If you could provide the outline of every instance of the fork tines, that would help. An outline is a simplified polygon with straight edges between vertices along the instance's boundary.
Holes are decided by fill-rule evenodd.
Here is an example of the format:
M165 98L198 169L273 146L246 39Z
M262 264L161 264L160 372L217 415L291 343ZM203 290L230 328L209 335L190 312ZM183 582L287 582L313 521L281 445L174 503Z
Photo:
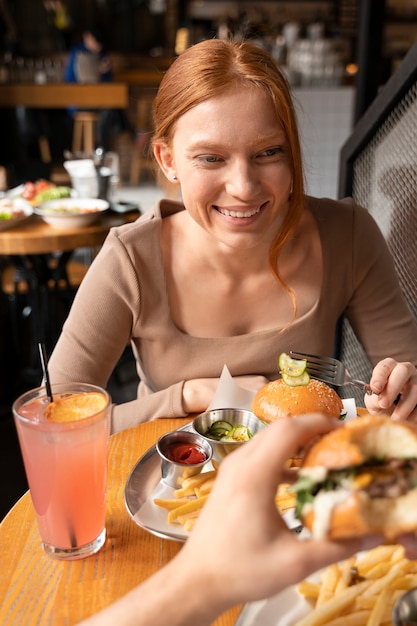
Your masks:
M307 359L307 369L310 375L319 377L324 375L329 381L335 379L336 368L333 359L326 357L320 356L304 353L299 353L294 351L290 351L290 357L297 359Z

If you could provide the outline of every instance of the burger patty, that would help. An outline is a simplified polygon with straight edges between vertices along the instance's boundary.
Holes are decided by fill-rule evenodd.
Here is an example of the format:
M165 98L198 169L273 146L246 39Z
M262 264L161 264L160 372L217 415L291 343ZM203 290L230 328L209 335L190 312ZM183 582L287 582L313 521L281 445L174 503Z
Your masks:
M417 486L417 459L392 459L385 462L384 465L378 465L374 468L370 467L369 469L372 474L372 479L369 483L363 490L368 494L370 498L396 498L406 493Z
M417 487L417 459L387 459L383 461L373 460L363 465L337 470L329 471L325 481L314 486L312 492L314 496L321 490L330 491L345 488L363 491L371 498L396 498Z

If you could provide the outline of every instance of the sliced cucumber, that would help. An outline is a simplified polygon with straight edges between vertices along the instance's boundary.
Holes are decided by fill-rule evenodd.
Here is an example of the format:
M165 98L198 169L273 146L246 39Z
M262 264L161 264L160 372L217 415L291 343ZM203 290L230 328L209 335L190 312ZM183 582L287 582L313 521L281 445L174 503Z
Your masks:
M249 440L252 436L250 429L247 426L241 425L234 426L228 422L223 420L220 420L213 423L209 430L206 433L207 436L218 441L227 442L236 442Z
M307 360L302 360L292 359L289 355L285 353L281 353L278 359L278 367L281 374L284 373L289 376L298 377L302 375L306 371L307 365Z
M248 427L241 425L234 427L232 431L228 436L232 438L233 440L238 441L248 441L252 436L252 434Z
M208 431L207 431L206 435L214 439L219 440L226 435L233 429L233 425L226 421L222 420L218 420L212 424Z
M228 431L232 429L234 425L224 420L217 420L211 425L210 430L214 428L218 428L227 430Z
M310 377L307 371L304 372L304 373L299 376L292 376L285 373L281 373L283 381L288 385L291 386L297 386L306 385L310 382Z

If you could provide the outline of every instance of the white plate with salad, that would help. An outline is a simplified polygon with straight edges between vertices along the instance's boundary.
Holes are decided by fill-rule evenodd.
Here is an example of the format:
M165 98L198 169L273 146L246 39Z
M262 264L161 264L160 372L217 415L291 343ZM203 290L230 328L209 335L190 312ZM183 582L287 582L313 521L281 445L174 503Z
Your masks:
M0 199L0 231L12 228L19 224L33 214L33 207L27 202L20 198L10 198L6 197Z

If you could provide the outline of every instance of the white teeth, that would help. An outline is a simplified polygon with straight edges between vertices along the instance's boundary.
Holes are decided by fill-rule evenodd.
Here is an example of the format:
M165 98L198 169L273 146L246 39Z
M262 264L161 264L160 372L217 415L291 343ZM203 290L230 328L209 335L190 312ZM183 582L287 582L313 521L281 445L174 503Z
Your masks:
M257 208L249 211L232 211L225 209L219 209L219 212L224 215L236 218L248 218L260 212L260 207Z

